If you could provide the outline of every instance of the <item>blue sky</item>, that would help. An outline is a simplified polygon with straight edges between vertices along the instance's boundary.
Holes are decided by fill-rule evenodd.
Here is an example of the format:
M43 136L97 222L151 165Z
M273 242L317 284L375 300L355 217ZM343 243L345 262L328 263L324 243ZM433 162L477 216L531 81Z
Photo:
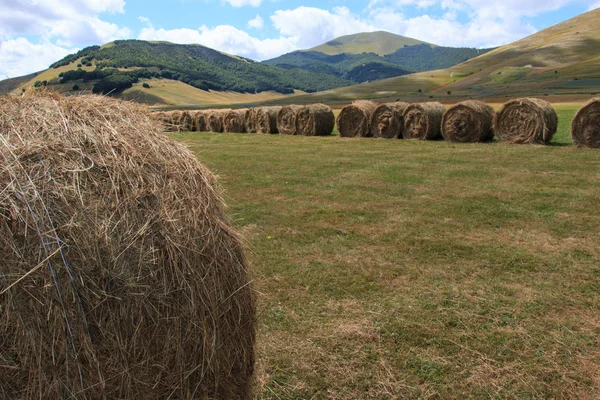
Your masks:
M384 30L441 45L461 47L491 47L509 43L587 11L600 7L600 0L504 0L500 2L475 0L374 0L358 1L324 0L320 1L274 0L175 0L167 1L117 0L0 0L0 77L14 77L44 69L51 63L83 47L128 38L202 44L219 50L259 60L271 58L294 50L309 48L339 36L365 31Z

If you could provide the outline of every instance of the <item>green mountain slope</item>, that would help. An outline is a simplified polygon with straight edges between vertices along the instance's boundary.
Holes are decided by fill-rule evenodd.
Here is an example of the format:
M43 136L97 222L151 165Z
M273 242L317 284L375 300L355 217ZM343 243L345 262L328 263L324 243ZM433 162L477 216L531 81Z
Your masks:
M371 32L361 33L339 37L328 42L310 49L308 51L318 52L329 55L373 53L380 55L390 54L406 46L410 46L429 43L383 31Z

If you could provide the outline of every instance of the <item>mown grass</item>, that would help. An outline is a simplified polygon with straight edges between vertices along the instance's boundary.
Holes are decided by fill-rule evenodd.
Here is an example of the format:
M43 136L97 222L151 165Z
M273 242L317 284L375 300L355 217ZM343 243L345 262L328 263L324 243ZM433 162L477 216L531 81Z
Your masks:
M494 144L457 145L451 143L253 135L177 134L220 178L233 222L247 239L252 272L259 301L256 399L331 399L460 398L491 399L600 398L600 206L600 152L570 147L567 127L577 106L559 106L561 124L552 147Z

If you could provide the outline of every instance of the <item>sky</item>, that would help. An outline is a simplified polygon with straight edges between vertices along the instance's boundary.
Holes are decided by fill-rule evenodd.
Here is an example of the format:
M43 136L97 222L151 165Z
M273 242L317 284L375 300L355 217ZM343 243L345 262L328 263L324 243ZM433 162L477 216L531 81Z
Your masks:
M600 0L352 0L348 1L334 0L169 0L165 1L141 0L0 0L0 79L19 76L45 69L52 63L86 46L103 44L118 39L164 40L183 44L194 43L260 61L296 50L310 48L340 36L361 32L383 30L444 46L485 48L507 44L585 12L600 7Z

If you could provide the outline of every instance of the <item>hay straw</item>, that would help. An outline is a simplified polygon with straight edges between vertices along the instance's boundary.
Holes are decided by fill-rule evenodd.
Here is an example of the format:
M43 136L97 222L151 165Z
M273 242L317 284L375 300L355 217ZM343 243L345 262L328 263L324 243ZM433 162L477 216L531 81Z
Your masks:
M257 133L257 121L256 123L257 112L258 108L253 107L248 109L247 110L245 114L245 120L246 132L251 133Z
M180 126L180 130L190 132L194 130L194 120L191 113L188 111L182 111L180 115L179 126Z
M494 134L493 127L493 123L495 112L492 107L482 102L473 100L468 100L455 105L449 108L444 115L442 121L442 134L445 140L463 143L484 142L493 140Z
M210 110L207 120L207 127L209 132L220 133L224 133L224 115L230 110Z
M256 110L256 129L257 133L268 134L278 134L277 123L277 115L282 107L276 106L271 107L261 107Z
M329 106L322 104L313 104L301 108L298 112L297 117L297 134L307 136L327 136L331 134L335 125L335 118L333 112Z
M410 103L400 102L380 104L375 110L373 114L370 126L370 136L376 138L403 138L403 124L404 126L403 113Z
M595 98L591 100L577 112L572 122L571 129L571 136L574 143L577 147L600 148L600 98Z
M192 113L193 123L193 130L197 132L206 132L208 131L207 120L207 115L206 111L202 110L199 110Z
M337 127L341 137L366 137L370 136L370 125L373 114L377 108L377 104L371 101L357 101L350 105L344 107L341 111L336 121Z
M224 115L223 120L224 131L230 133L246 133L245 119L246 109L242 109L238 110L231 110L227 111Z
M442 118L446 110L444 106L440 103L434 102L413 104L406 108L404 115L404 139L434 140L442 139L441 128L441 124Z
M214 177L186 148L162 134L144 106L100 96L65 97L41 91L28 91L24 97L0 97L0 247L3 260L0 266L0 394L6 399L250 399L254 338L254 297L249 285L242 243L227 221Z
M519 144L545 144L549 143L557 128L558 120L556 112L548 102L540 99L530 98L514 99L506 103L496 115L494 123L494 130L499 139L504 142Z
M297 123L296 125L298 111L303 108L302 106L296 105L288 105L282 107L280 111L278 112L276 121L278 130L280 134L289 135L297 135Z

